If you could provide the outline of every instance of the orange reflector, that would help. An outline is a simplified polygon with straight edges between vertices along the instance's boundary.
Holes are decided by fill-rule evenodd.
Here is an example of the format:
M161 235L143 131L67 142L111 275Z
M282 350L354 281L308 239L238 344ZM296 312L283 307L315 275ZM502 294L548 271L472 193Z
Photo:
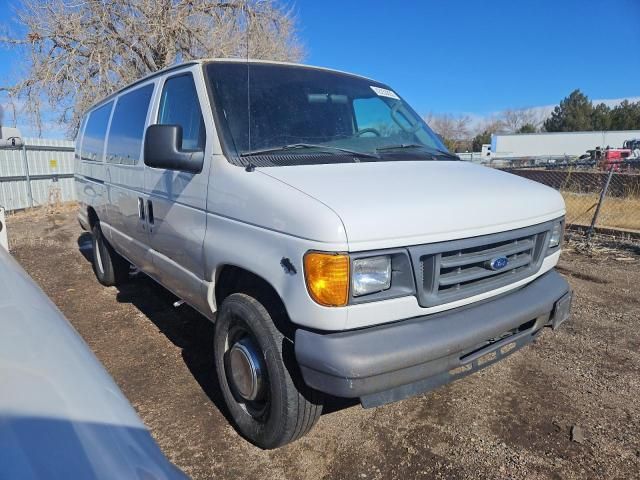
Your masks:
M327 253L309 252L304 256L304 265L305 277L308 290L312 298L318 303L325 306L342 306L346 305L348 301L349 281L349 259L348 255Z

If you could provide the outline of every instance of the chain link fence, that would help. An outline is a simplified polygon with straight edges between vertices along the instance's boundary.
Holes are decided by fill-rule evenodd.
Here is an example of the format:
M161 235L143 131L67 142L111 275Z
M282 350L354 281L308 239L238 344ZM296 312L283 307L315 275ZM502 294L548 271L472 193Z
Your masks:
M552 163L527 167L501 168L506 171L547 185L560 191L565 200L567 210L566 217L566 225L568 229L585 236L588 241L593 235L599 234L618 237L640 243L640 160L609 161L604 165L597 166L592 162Z

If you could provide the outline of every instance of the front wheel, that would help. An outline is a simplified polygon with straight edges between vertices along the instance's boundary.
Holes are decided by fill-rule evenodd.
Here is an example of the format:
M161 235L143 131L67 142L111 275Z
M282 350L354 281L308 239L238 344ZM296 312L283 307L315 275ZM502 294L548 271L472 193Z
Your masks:
M234 293L224 300L218 313L215 328L215 363L220 386L226 403L240 433L257 446L266 449L276 448L298 439L307 433L321 416L322 404L320 394L304 384L293 356L293 343L278 330L269 312L258 300L244 293Z
M114 250L105 238L101 230L99 222L96 222L92 229L93 261L93 267L96 277L101 284L105 286L113 286L122 283L127 280L130 268L130 264Z

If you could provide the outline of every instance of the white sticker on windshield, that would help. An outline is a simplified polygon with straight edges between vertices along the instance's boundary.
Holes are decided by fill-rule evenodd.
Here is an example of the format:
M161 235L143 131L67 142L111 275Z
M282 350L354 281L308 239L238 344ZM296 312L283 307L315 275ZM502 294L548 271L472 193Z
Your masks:
M388 89L383 88L374 86L370 86L371 89L379 96L386 97L394 99L399 100L399 99L398 95L394 92Z

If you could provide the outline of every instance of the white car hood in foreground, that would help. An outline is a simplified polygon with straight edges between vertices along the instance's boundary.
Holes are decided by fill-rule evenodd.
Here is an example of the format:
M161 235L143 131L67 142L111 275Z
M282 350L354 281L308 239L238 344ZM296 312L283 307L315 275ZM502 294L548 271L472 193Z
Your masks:
M564 201L558 192L541 184L511 174L461 161L390 161L341 164L261 168L261 172L277 179L315 198L336 212L344 223L349 247L353 251L404 246L470 237L514 229L536 224L562 216L565 210Z
M32 480L47 479L184 479L188 478L166 459L128 401L82 339L55 306L9 254L0 246L0 478Z

